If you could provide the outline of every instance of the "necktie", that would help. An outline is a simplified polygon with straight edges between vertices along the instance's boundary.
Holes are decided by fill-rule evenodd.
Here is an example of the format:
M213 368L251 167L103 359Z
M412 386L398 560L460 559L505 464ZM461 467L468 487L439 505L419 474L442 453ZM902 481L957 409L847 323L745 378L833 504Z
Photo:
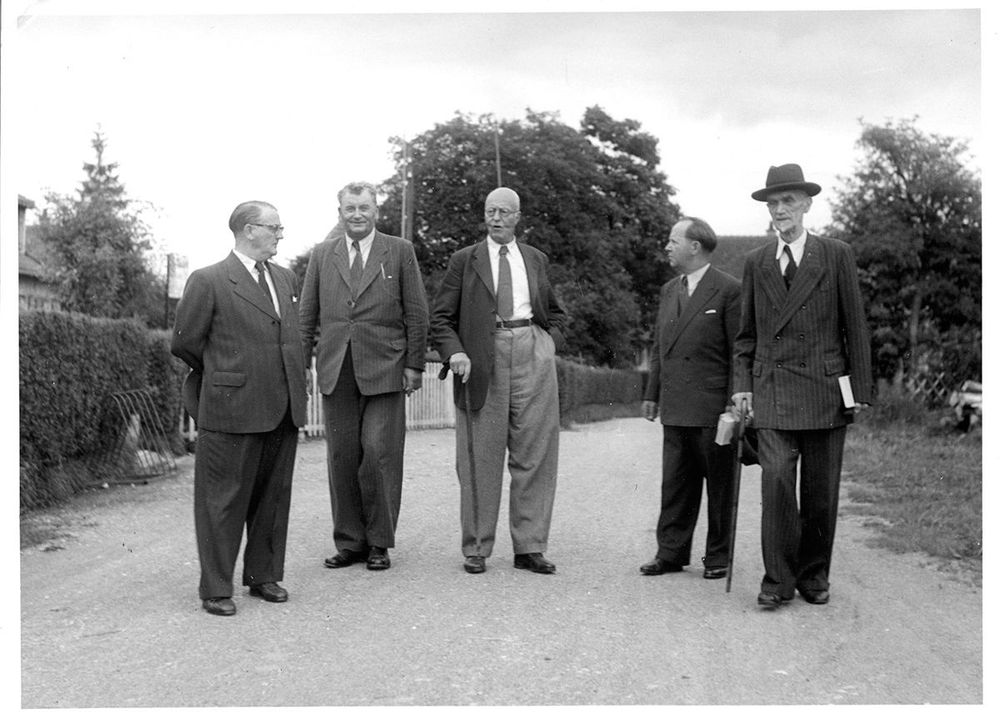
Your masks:
M258 278L257 276L258 283L267 297L269 302L273 305L273 299L265 274L265 270L266 266L265 262L255 262L255 269L257 270Z
M513 315L513 298L511 270L508 258L508 249L506 245L501 245L499 251L499 275L497 291L498 315L505 320L509 320Z
M681 288L678 297L678 317L682 314L686 306L689 296L688 278L686 274L681 276Z
M786 287L786 288L790 288L797 269L790 247L786 244L783 251L787 258L787 263L783 275Z
M353 262L351 266L350 280L352 295L356 299L359 290L363 268L363 260L358 240L353 240L352 245L355 254Z

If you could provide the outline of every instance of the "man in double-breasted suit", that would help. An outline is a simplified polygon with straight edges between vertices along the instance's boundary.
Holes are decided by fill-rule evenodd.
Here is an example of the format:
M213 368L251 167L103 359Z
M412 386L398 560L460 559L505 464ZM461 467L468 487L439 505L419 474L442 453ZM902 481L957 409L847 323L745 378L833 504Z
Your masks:
M242 580L252 594L274 603L287 601L287 591L276 583L282 580L292 479L299 427L306 423L306 377L298 324L296 276L289 270L267 262L275 253L283 232L277 210L270 204L254 201L238 205L228 221L236 243L233 252L219 263L192 272L177 307L171 351L192 368L185 385L185 405L198 424L194 485L195 526L201 571L200 594L206 612L230 616L237 611L232 600L234 568L245 526L247 535Z
M732 519L733 445L716 445L715 436L719 415L725 411L731 392L731 365L733 346L739 323L740 287L736 279L710 265L711 255L717 244L716 234L704 220L686 217L673 225L666 248L670 265L680 273L662 287L647 384L642 405L645 418L654 422L658 413L663 427L661 505L657 528L657 553L652 561L639 567L643 575L655 575L680 571L689 564L693 535L698 516L704 479L707 491L708 525L703 575L707 579L726 577Z
M867 406L873 398L870 345L853 250L845 243L806 232L803 217L821 186L806 181L798 164L770 167L764 187L750 194L754 200L765 202L779 238L751 253L746 259L742 284L741 325L736 342L733 402L738 406L746 399L758 431L758 450L762 472L762 548L765 571L757 604L772 610L793 599L796 589L807 603L824 604L829 601L829 575L838 507L841 466L847 424L852 421L857 407Z
M555 492L558 460L559 408L555 358L557 349L562 347L567 320L548 280L548 260L544 253L515 239L515 230L520 218L520 199L512 189L500 187L488 194L485 204L487 239L453 253L432 308L432 342L453 373L456 414L457 471L461 490L462 549L467 573L485 572L485 558L492 554L502 490L504 457L509 451L510 491L510 527L517 568L544 574L555 573L555 565L545 558ZM471 424L476 474L471 473L467 425Z
M300 306L300 324L307 367L315 352L318 387L323 396L335 554L325 560L326 567L341 568L365 560L369 570L384 570L391 566L388 549L394 547L401 496L406 419L405 396L421 388L428 329L428 308L422 279L412 244L404 239L380 233L374 228L379 214L374 185L362 182L349 184L337 194L343 232L335 231L314 248L307 267Z

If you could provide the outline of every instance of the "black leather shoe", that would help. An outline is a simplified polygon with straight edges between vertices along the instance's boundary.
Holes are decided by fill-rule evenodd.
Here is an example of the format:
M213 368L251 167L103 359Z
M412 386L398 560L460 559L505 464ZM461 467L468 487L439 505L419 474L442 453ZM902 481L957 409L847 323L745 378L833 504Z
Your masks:
M386 548L372 546L367 559L367 570L384 570L389 568L391 564Z
M209 598L203 600L203 608L210 614L222 616L230 616L236 614L236 606L230 597L220 597L218 598Z
M259 597L269 602L278 603L285 602L289 599L287 591L275 582L266 582L256 585L251 585L249 591L251 596Z
M706 579L718 579L726 577L728 570L728 566L707 566L704 568L703 577Z
M807 603L817 605L828 604L830 596L828 590L808 590L800 589L799 592L801 596Z
M545 574L553 574L556 570L556 566L545 558L542 553L538 552L533 553L519 554L515 554L514 567L518 569L526 569L536 573Z
M757 600L757 604L765 609L776 609L790 601L790 598L785 598L774 592L765 592L763 591L759 593Z
M654 560L641 566L639 571L644 575L660 575L665 573L680 572L683 570L683 566L675 563L669 562L657 557Z
M472 574L482 573L486 571L485 557L480 556L467 556L463 565L466 572Z
M367 553L359 551L349 550L338 551L334 556L324 559L324 565L329 568L340 568L349 566L367 559Z

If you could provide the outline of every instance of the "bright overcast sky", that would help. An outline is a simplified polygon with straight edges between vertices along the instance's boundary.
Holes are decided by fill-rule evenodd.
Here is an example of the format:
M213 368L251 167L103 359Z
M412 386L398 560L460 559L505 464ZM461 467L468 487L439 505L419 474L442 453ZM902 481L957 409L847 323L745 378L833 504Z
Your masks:
M106 159L116 163L129 195L157 207L148 215L161 250L186 254L192 268L216 261L232 247L226 221L236 203L256 197L276 204L287 232L278 257L286 261L320 241L336 221L336 191L350 180L382 181L392 174L390 136L414 136L460 112L523 119L525 109L558 112L562 121L576 128L586 107L599 104L615 119L633 118L658 139L662 167L684 213L704 217L720 234L757 234L766 229L766 212L748 194L762 185L769 165L797 161L828 192L856 165L860 118L872 123L918 116L921 130L967 139L981 164L981 21L979 9L770 12L585 12L314 14L328 2L61 2L26 3L11 25L4 2L5 57L4 122L6 182L41 206L46 192L73 193L83 178L82 164L93 159L90 140L99 126L108 140ZM828 193L822 194L806 221L816 229L829 222ZM490 9L582 8L586 3L493 4ZM419 10L476 8L478 3L415 4ZM144 16L126 15L134 7L162 9ZM625 1L618 9L652 7Z

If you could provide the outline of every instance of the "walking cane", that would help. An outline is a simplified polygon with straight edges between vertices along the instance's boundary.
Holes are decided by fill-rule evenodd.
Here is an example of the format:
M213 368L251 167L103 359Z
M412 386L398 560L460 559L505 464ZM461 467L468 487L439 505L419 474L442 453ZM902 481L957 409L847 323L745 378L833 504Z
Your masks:
M469 468L470 491L472 508L472 517L476 555L481 556L479 528L477 480L475 454L473 439L473 427L472 412L469 399L469 383L462 383L464 400Z
M467 440L467 450L470 472L469 478L472 509L472 517L476 555L481 556L481 544L479 534L477 478L473 437L473 422L471 412L468 382L458 381L462 386L465 411L465 421ZM439 379L444 380L447 375L449 367L445 364L439 374Z
M729 561L727 573L726 592L730 593L731 587L733 570L738 510L742 464L741 460L744 440L747 409L747 401L742 398L740 406L736 434L736 450L734 458L732 516L729 545Z

